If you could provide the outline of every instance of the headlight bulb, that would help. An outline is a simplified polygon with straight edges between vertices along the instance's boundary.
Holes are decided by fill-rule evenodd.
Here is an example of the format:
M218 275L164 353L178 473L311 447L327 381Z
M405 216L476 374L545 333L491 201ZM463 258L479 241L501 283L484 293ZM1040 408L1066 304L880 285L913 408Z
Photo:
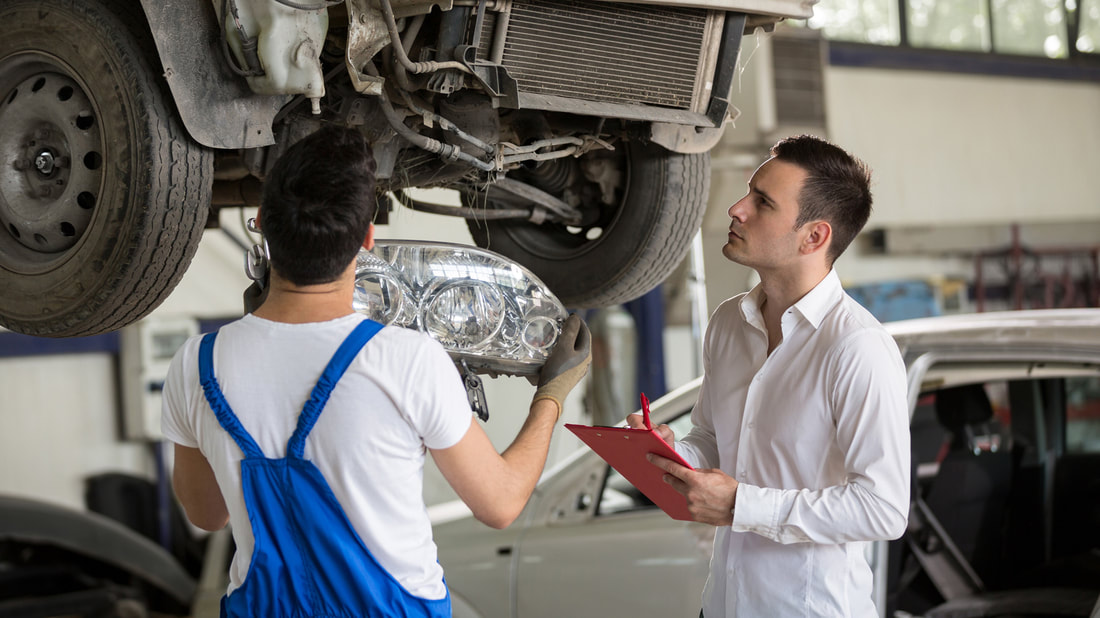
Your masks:
M503 324L505 305L499 289L482 282L473 280L463 280L446 284L433 294L422 315L422 322L427 332L446 346L465 352L479 351L495 337Z

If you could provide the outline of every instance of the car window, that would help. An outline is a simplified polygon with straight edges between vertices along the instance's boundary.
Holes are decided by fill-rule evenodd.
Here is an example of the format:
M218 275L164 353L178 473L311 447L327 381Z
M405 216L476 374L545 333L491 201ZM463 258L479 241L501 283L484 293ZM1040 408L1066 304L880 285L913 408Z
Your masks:
M648 509L657 508L650 500L616 471L608 466L608 473L600 497L597 510L597 515L604 515ZM682 437L691 431L692 427L689 408L667 423L677 437Z
M1100 377L1073 377L1066 380L1066 452L1077 454L1100 453Z
M954 546L964 562L985 582L1004 582L1021 574L1036 572L1047 563L1070 564L1077 560L1093 560L1100 547L1100 484L1094 481L1100 477L1100 380L1095 366L1051 363L1033 363L1023 366L1008 363L962 364L945 363L931 368L932 379L924 379L912 417L912 446L917 475L916 496L923 500L924 515L937 526L937 534ZM1079 572L1067 566L1066 577L1094 578L1087 565ZM914 588L889 592L897 598L923 595ZM918 559L913 556L903 558L911 565Z

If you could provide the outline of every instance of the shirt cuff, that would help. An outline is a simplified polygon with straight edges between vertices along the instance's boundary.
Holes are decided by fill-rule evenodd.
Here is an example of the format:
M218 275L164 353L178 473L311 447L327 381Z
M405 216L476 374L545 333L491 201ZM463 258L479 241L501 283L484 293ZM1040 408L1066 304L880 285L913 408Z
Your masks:
M736 532L753 532L770 539L776 538L777 532L778 504L778 492L740 482L736 490L736 499L733 515L732 530Z

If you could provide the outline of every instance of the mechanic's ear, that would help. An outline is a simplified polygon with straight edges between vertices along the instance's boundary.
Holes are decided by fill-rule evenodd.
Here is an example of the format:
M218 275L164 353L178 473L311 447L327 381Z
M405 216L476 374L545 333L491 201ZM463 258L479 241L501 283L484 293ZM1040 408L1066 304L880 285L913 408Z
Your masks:
M362 245L364 249L369 250L373 249L374 243L374 236L375 228L372 222L368 227L366 237Z

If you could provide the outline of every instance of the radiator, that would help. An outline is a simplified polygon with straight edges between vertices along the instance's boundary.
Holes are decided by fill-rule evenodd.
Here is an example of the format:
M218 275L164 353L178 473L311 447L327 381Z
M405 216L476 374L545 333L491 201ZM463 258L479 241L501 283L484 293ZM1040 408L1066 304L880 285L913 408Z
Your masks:
M722 12L690 8L680 8L574 0L516 0L511 3L502 50L496 50L500 62L517 82L520 93L555 96L586 101L653 106L698 112L703 112L709 98L722 22ZM486 16L478 43L480 59L491 58L494 33L501 16L490 11Z

